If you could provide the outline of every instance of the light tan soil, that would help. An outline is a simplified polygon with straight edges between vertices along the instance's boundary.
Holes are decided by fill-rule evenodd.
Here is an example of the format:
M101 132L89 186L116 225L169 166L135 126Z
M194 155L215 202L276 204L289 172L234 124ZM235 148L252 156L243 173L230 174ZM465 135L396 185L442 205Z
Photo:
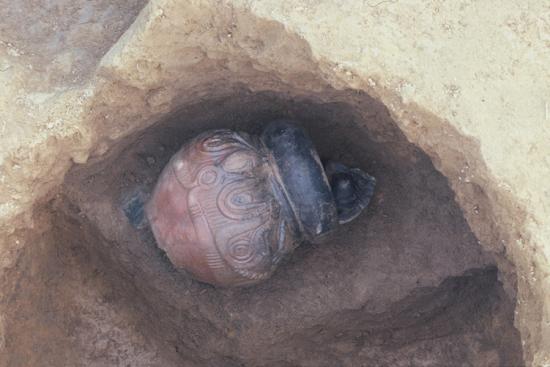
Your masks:
M354 2L336 7L332 1L161 1L116 3L107 1L38 2L29 0L0 3L0 178L0 366L509 366L550 364L549 229L550 133L547 122L550 8L541 0L524 6L498 2ZM378 186L371 208L356 221L341 228L323 245L304 245L265 283L248 289L220 290L199 283L172 268L147 231L133 229L120 210L126 196L137 190L149 191L166 160L186 139L207 128L224 126L256 133L269 119L284 116L301 120L324 156L362 167L378 177Z

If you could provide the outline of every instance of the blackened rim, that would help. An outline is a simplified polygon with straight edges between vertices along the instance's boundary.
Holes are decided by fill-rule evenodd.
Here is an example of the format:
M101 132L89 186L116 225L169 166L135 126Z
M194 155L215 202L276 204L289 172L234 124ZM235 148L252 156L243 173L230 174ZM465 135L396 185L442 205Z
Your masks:
M303 236L308 240L313 240L333 230L338 223L337 211L331 188L320 159L311 140L305 131L293 121L280 119L268 124L261 135L262 140L268 150L276 169L275 173L288 202L298 223Z

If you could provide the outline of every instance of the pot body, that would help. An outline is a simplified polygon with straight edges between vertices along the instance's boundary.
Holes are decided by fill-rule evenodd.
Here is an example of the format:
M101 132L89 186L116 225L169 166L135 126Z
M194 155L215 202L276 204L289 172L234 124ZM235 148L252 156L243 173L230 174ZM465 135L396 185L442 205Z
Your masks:
M198 280L220 286L236 286L254 284L269 277L283 256L293 250L299 242L299 225L295 219L269 152L259 137L227 130L216 130L201 134L183 146L172 158L161 174L151 198L146 207L146 214L158 245L166 252L173 265L189 272Z

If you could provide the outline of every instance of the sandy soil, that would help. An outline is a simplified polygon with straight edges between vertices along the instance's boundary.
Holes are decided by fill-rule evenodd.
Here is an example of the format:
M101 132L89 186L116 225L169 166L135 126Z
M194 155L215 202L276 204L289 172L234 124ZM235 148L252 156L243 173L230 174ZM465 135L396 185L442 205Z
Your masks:
M548 128L550 9L544 1L517 4L496 2L425 2L417 0L371 3L360 1L337 7L330 1L213 1L181 2L166 0L117 4L106 1L39 2L28 0L0 3L4 20L0 26L0 281L0 366L198 365L226 366L489 365L543 365L550 362L549 231L550 132ZM189 135L211 126L228 126L254 131L271 117L288 116L302 120L324 154L370 170L380 179L373 207L355 224L344 227L325 245L301 247L268 283L249 290L221 291L204 286L171 269L146 232L134 231L120 214L120 203L132 189L149 189L165 161Z

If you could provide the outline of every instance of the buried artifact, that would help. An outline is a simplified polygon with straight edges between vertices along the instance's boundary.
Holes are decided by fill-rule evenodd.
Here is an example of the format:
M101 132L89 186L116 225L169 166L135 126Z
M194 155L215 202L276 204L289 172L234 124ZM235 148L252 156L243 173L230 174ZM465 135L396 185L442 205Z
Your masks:
M163 171L145 208L148 221L159 247L164 250L175 267L186 270L198 280L220 286L239 286L257 283L270 277L282 258L304 241L317 242L340 223L350 222L366 207L373 193L375 179L359 169L351 169L341 164L332 162L323 167L311 140L301 128L287 120L278 120L269 124L260 136L227 130L207 131L188 142L174 155Z

